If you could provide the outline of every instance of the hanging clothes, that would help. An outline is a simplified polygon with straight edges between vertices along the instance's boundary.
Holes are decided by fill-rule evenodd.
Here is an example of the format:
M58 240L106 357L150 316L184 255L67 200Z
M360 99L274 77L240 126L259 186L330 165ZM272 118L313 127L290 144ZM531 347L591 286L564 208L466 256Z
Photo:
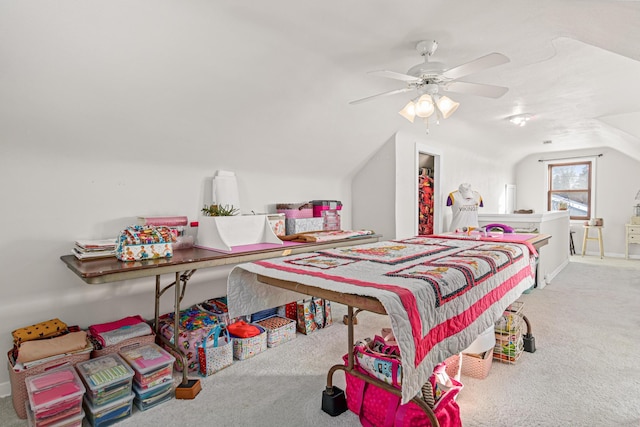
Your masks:
M423 235L428 235L433 234L434 190L433 186L434 182L433 178L421 170L421 174L419 176L419 187L418 185L419 193L419 209L418 230L418 234Z

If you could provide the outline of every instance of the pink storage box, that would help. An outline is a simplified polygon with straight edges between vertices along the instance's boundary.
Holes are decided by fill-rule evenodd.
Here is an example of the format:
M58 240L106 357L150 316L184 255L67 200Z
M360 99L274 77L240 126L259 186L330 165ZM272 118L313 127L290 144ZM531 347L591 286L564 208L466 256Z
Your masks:
M68 417L72 417L82 411L82 399L86 389L73 366L65 366L26 379L26 388L28 395L30 409L37 424L44 424L48 421L52 421L56 416L60 420L64 420Z
M314 216L313 211L313 207L311 203L282 203L276 205L276 209L278 213L284 214L286 219L292 219L311 218Z
M322 217L322 212L326 210L342 210L342 205L341 201L335 200L315 200L311 202L313 206L313 217Z

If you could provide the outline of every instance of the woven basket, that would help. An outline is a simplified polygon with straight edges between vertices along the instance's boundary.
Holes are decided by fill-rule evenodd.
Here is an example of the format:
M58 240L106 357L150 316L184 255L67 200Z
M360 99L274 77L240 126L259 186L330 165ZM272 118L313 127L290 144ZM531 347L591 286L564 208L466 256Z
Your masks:
M8 368L10 380L13 406L18 417L22 419L26 419L27 415L25 403L28 401L28 396L25 382L28 377L39 374L56 367L66 364L70 364L74 366L78 363L89 360L93 346L89 344L83 351L39 365L20 371L15 371L9 361Z
M136 337L131 338L114 345L108 346L98 350L94 349L91 353L91 359L95 358L116 353L120 352L124 348L131 346L135 346L153 343L155 343L155 334L152 334Z
M484 358L476 357L462 352L462 362L461 371L462 375L468 376L473 378L482 379L486 378L492 365L493 355L493 348L484 353Z
M293 320L281 317L275 316L257 322L257 324L263 327L267 332L267 347L274 347L291 340L296 337L297 322Z
M267 331L259 325L253 324L254 326L258 327L261 332L259 335L247 338L233 337L233 355L236 360L243 360L252 357L266 350L267 348Z
M455 354L444 360L446 367L446 372L450 378L453 378L459 381L461 372L460 362L460 358L459 354Z

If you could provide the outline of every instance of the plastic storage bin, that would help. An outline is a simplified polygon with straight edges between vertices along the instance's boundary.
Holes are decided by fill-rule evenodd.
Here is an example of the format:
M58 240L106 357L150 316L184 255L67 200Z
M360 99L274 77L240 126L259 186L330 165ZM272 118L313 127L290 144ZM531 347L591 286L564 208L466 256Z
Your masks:
M132 413L134 395L132 392L130 395L102 406L93 406L86 396L84 399L84 404L86 417L92 427L101 427L110 425L129 417Z
M65 418L57 422L50 420L44 423L40 423L36 422L33 411L31 409L28 402L25 402L26 411L28 423L29 427L82 427L85 416L85 412L81 409L79 413Z
M134 403L139 410L144 411L150 408L158 405L169 400L173 397L173 382L169 381L146 389L142 389L136 384L133 385L133 390L135 394Z
M138 384L140 388L146 389L161 383L172 380L174 357L169 353L156 344L147 344L139 347L124 349L120 354L123 358L131 367L134 371L134 381Z
M284 214L286 219L290 219L313 218L313 207L311 203L303 202L305 203L280 203L276 204L276 209L278 213Z
M92 405L99 406L107 404L113 401L119 400L130 395L132 390L132 381L134 373L130 366L117 354L110 354L83 362L79 363L76 367L84 384L87 389L86 394Z
M33 418L33 425L39 426L65 422L81 413L83 396L85 392L85 388L73 366L64 366L26 379L26 387L29 401L29 405Z
M15 371L14 365L10 356L11 350L8 353L9 360L8 366L9 376L11 387L11 396L14 409L18 417L22 419L26 419L27 415L25 407L28 406L28 394L26 388L26 379L43 373L48 372L58 366L65 364L74 365L78 362L88 360L93 349L93 345L88 343L86 349L80 352L71 354L67 356L37 365L27 369Z
M335 200L313 200L311 202L313 206L313 217L322 217L322 212L326 210L331 210L336 211L342 209L342 205L341 201Z

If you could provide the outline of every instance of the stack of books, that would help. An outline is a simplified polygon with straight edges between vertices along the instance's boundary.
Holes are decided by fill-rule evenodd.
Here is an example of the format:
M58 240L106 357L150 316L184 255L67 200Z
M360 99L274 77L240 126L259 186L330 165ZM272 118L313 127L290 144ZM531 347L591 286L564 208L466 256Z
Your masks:
M79 259L82 260L110 257L115 256L115 252L116 238L110 239L88 240L79 240L75 241L75 245L72 249L73 254Z

